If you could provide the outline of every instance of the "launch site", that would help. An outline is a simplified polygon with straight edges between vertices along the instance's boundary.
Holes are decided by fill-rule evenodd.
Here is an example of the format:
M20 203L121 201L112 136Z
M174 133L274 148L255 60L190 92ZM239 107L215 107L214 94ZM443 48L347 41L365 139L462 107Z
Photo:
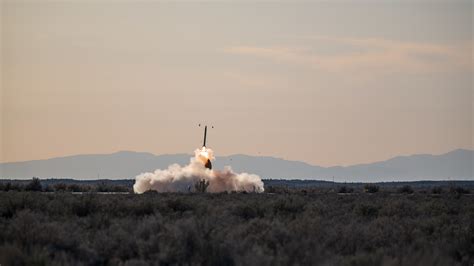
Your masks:
M470 0L437 1L419 0L344 1L256 0L169 1L95 0L0 0L0 265L224 265L261 266L288 265L357 266L474 265L474 144L473 25L474 3Z

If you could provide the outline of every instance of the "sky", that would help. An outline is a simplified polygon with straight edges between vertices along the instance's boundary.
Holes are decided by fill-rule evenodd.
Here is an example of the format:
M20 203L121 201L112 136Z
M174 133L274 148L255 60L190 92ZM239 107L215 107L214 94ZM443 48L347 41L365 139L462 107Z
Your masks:
M190 153L202 144L202 123L215 126L208 133L208 145L218 155L243 154L276 157L324 166L345 165L378 161L401 155L424 153L440 154L459 148L473 149L473 1L249 1L151 1L77 0L49 1L2 0L1 4L0 111L0 162L24 161L79 154L111 153L124 150L161 154Z

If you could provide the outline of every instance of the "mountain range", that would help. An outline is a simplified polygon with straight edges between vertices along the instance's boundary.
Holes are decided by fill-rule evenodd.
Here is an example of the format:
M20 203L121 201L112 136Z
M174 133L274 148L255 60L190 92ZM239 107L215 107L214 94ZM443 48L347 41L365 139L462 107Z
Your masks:
M217 157L213 164L215 169L220 169L229 164L235 172L244 172L257 174L266 179L312 179L342 182L372 182L395 181L442 180L473 180L474 150L459 149L441 155L421 154L395 157L388 160L366 164L360 164L349 166L322 167L298 161L291 161L273 157L252 156L239 154L235 155ZM143 172L150 172L156 169L163 169L174 163L186 165L192 156L188 154L172 154L156 155L149 153L125 151L121 151L112 154L78 155L42 160L2 163L0 165L0 179L28 179L34 176L42 178L107 179L130 179Z

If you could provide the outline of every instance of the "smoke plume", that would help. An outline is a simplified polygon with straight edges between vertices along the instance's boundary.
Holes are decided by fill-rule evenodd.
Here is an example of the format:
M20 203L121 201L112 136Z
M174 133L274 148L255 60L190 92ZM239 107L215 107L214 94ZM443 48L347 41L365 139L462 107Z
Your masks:
M188 192L195 191L195 185L199 182L203 182L208 183L207 192L241 191L252 192L264 192L263 183L258 175L243 173L234 173L228 165L221 171L206 168L205 165L208 159L212 161L214 158L213 152L210 148L202 147L204 148L195 150L195 156L190 159L190 163L183 167L177 164L173 164L164 170L158 169L151 173L143 173L137 176L133 188L135 193L143 193L149 190L154 190L160 192Z

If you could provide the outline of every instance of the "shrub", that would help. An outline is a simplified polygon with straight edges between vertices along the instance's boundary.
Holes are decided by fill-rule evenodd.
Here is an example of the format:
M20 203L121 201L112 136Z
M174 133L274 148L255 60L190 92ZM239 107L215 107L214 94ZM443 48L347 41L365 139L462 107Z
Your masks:
M125 186L120 185L116 185L112 187L112 191L115 192L130 192L131 189Z
M398 191L397 189L398 193L409 194L411 194L415 191L410 187L412 186L406 185L404 186L403 186L399 188L398 187Z
M174 212L182 212L186 211L191 210L194 208L192 204L189 202L179 198L177 199L173 199L169 201L168 202L168 207Z
M362 205L357 206L355 210L356 214L360 215L364 217L375 217L377 216L379 211L377 207L372 205L360 204Z
M56 183L58 184L54 184L53 187L54 191L58 192L62 191L66 191L67 189L67 185L63 183Z
M474 260L472 240L473 201L471 197L446 195L435 197L418 193L411 197L381 193L338 195L334 193L324 193L303 195L295 189L286 194L224 193L211 194L189 193L164 193L119 195L56 193L34 193L16 192L0 193L0 264L7 265L313 265L468 265Z
M32 181L31 181L26 185L25 190L28 191L40 191L42 190L42 186L40 181L39 178L35 177L33 177Z
M379 191L379 187L377 185L371 184L366 184L364 187L364 192L369 193L375 193Z
M84 217L89 215L93 213L97 210L97 202L95 197L89 195L85 196L80 195L82 196L80 198L75 200L72 205L72 212L79 217Z
M351 193L355 190L351 187L341 186L343 187L339 187L338 192L339 193Z
M80 186L76 184L71 184L67 186L67 191L74 192L81 192L83 191L81 186Z
M257 206L243 205L239 205L233 210L233 214L242 218L246 220L264 216L264 211Z
M206 192L207 188L209 185L209 181L208 181L204 179L201 180L197 182L196 183L194 187L195 187L195 191L201 193L202 193Z
M305 204L306 204L304 200L298 197L294 196L295 197L288 197L282 198L276 201L273 205L273 210L275 214L284 215L291 215L299 213L303 211L304 209Z
M4 191L9 191L11 186L11 183L10 182L4 183L2 181L1 186L1 190Z
M52 186L50 185L45 185L43 189L44 192L54 192L54 190Z
M109 192L111 191L110 187L105 181L101 181L96 187L96 191L99 192Z
M21 191L25 188L22 185L17 182L7 182L4 187L3 190L6 191Z
M133 209L132 207L133 214L137 216L141 216L150 215L154 213L154 208L153 204L149 201L143 201L136 204L135 205Z
M276 188L275 190L274 186L267 186L269 187L265 187L265 192L268 193L274 193L276 192Z
M442 194L443 192L443 191L442 187L433 187L431 191L433 194Z
M451 193L460 194L469 194L469 190L459 186L455 187L451 187L450 190Z

